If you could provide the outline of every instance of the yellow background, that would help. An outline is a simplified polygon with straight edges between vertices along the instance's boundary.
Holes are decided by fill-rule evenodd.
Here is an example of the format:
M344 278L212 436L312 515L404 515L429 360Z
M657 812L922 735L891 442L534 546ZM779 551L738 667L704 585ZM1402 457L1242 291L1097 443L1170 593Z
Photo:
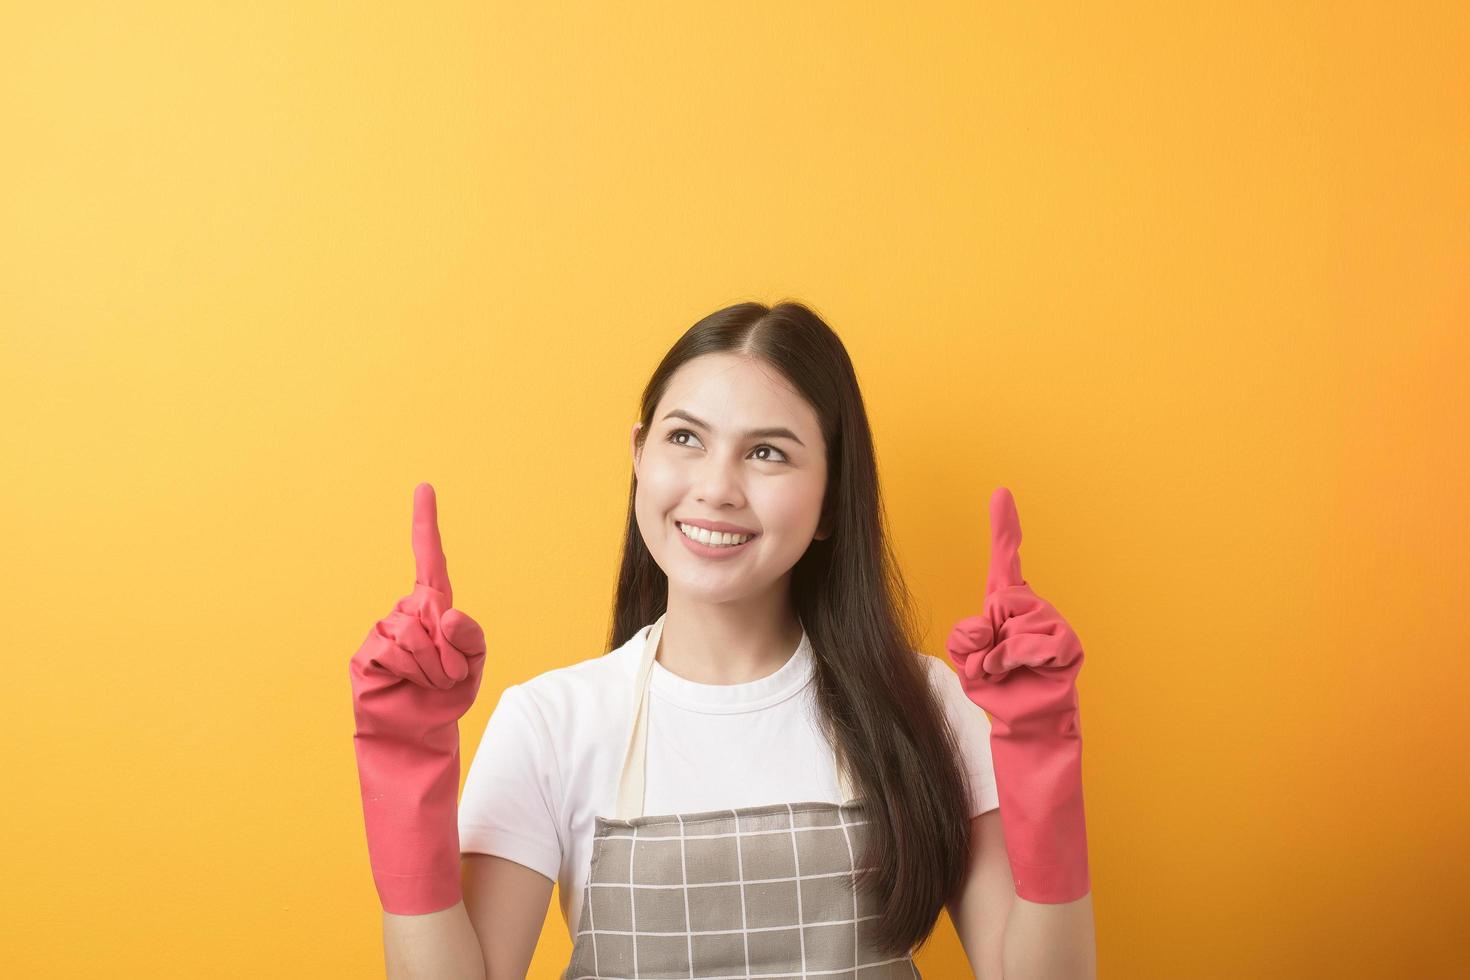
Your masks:
M458 603L488 627L485 688L461 727L467 762L502 687L603 651L628 482L627 438L640 390L661 354L696 318L734 301L800 298L825 316L850 346L874 422L892 531L938 656L950 622L979 608L993 487L1011 487L1024 525L1024 573L1083 636L1084 767L1102 978L1446 976L1464 966L1467 798L1467 324L1470 306L1470 6L1439 4L1019 5L343 3L8 5L0 21L0 291L5 639L4 972L10 976L380 976L381 937L356 784L347 662L368 629L413 584L409 532L413 485L433 482ZM532 976L554 978L571 950L554 899ZM946 919L918 961L927 977L966 975Z

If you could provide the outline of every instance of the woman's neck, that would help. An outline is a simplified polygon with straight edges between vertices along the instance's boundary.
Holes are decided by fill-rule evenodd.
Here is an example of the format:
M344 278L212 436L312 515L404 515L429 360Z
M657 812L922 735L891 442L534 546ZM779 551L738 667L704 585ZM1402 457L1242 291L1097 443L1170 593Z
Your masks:
M793 657L803 634L802 625L790 603L710 604L681 601L671 594L656 657L657 662L675 675L692 682L715 685L730 685L752 682L775 673Z

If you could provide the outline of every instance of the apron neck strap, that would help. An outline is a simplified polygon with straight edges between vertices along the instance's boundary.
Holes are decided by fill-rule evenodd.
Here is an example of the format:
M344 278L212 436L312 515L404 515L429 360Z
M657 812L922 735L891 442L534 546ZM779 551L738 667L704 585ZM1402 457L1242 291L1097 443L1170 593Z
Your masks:
M629 738L623 757L615 813L616 819L627 820L643 815L645 800L645 784L648 720L648 703L652 672L667 611L649 627L644 642L634 686L634 716ZM843 803L851 802L857 798L846 766L838 753L834 755L838 784Z

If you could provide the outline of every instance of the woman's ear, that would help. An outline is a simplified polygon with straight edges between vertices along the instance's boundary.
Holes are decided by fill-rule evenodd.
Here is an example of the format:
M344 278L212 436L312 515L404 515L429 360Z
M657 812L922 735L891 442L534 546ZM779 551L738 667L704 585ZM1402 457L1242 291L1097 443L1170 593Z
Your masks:
M636 477L636 471L640 460L641 450L638 444L638 434L642 426L642 422L636 422L633 426L630 435L630 451L633 461Z

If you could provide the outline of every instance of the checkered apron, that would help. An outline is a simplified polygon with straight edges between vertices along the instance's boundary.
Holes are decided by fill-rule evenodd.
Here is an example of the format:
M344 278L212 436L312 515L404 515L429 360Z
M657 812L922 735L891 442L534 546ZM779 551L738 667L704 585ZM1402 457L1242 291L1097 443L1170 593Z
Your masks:
M661 615L647 635L636 683L637 707L620 777L616 817L596 816L593 848L571 960L561 980L650 980L654 978L822 978L826 980L916 980L920 975L910 955L895 958L878 952L871 940L879 909L852 886L856 857L862 853L866 823L844 766L837 766L844 803L795 802L669 815L643 815L648 686L665 616Z

